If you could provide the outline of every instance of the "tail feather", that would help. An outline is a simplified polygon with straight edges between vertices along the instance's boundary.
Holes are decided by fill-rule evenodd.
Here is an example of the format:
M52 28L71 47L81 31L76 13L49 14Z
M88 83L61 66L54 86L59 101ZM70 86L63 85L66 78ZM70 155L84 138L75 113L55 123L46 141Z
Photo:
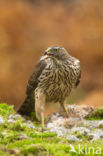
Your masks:
M30 96L27 96L24 102L18 111L19 114L28 116L32 113L31 112L35 111L35 103L34 99Z

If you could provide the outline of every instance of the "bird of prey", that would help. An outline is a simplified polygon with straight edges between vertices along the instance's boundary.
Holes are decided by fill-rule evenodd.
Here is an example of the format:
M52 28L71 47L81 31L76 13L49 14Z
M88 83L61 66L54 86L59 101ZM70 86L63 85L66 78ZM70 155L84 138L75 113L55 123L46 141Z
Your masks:
M26 98L23 104L19 110L18 112L23 115L30 115L31 112L35 111L37 119L42 122L42 126L44 127L44 117L45 105L51 103L55 103L59 102L61 106L68 116L68 111L66 110L65 103L66 98L68 97L72 89L73 88L77 87L80 81L81 76L81 72L80 61L69 54L65 48L61 47L54 46L47 49L44 53L44 54L39 61L35 67L33 72L28 82L26 93Z

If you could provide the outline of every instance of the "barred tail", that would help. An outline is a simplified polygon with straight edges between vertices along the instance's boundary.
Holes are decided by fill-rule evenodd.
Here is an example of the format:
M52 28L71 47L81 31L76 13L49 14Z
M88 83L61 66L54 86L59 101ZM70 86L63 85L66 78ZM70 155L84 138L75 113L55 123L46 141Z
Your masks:
M30 96L27 96L24 102L18 111L19 114L28 116L32 113L30 112L36 111L34 110L35 108L35 103L34 99Z

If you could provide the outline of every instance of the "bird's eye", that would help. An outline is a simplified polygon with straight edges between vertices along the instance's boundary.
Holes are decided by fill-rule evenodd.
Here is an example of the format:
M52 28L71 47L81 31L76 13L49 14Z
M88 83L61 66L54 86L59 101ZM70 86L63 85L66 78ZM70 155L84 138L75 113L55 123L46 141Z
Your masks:
M58 49L54 49L55 52L58 52Z
M48 49L48 52L50 52L50 49Z

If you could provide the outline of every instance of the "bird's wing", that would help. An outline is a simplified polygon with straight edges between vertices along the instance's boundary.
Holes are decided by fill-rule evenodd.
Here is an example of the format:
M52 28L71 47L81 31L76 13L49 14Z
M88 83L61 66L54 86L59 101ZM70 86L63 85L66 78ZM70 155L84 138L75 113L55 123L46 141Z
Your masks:
M35 67L31 76L30 77L29 81L28 82L26 93L28 95L32 93L34 91L38 84L38 79L40 76L42 72L43 71L47 64L45 60L40 60L35 66Z

